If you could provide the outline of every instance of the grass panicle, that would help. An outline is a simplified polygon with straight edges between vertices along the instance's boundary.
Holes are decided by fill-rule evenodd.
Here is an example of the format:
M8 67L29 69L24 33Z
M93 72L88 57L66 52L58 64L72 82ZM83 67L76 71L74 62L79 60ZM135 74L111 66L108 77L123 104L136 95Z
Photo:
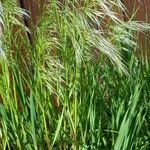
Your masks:
M31 34L34 40L32 46L28 39L27 32L32 32L23 24L23 18L28 16L26 11L17 7L17 0L5 0L0 3L0 23L1 27L0 38L0 47L5 55L5 59L0 59L0 149L4 150L19 149L17 150L27 149L32 150L59 149L88 150L86 149L99 150L101 149L128 150L134 149L149 150L150 144L150 117L150 89L149 91L150 83L150 68L149 61L144 58L137 57L134 52L139 46L137 41L139 32L147 32L150 28L149 24L130 20L125 22L117 15L117 10L124 11L126 9L121 2L121 0L86 0L82 1L72 0L66 0L62 2L54 0L50 1Z

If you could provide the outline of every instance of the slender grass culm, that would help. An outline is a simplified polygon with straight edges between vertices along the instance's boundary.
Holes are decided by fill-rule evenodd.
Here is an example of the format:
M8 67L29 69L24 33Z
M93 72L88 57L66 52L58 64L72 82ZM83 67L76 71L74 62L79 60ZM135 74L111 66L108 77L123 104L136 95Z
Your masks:
M135 51L140 48L137 41L139 32L147 32L150 28L149 24L130 20L126 22L117 14L118 10L121 12L126 10L120 0L86 0L82 1L72 0L67 0L61 1L53 0L49 1L32 32L33 42L31 46L27 33L31 32L23 23L23 17L29 17L26 11L18 7L17 0L3 0L0 4L0 55L0 74L0 150L71 150L149 150L150 146L150 92L149 88L150 84L150 68L149 61L142 57L135 56Z

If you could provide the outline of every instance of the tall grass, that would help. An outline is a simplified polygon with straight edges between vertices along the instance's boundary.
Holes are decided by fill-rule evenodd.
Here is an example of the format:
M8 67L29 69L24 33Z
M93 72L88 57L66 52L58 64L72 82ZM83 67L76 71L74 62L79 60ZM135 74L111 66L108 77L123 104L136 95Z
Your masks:
M16 1L5 0L3 4L2 18L3 22L2 49L5 54L5 59L1 59L0 86L0 149L30 149L55 149L64 149L83 150L90 149L95 150L103 149L126 150L135 149L148 150L150 146L150 125L149 127L150 104L149 100L150 96L149 88L150 84L149 80L150 68L148 61L142 61L145 59L135 57L134 50L138 48L137 37L136 32L148 30L150 25L139 22L132 21L124 22L116 16L115 9L125 9L120 1L101 1L97 0L93 1L87 0L81 2L77 1L70 1L66 0L63 4L55 0L52 0L41 17L32 34L34 40L31 46L26 34L29 30L20 22L23 16L29 17L26 12L17 7ZM17 30L13 31L16 26ZM11 33L15 32L15 36Z

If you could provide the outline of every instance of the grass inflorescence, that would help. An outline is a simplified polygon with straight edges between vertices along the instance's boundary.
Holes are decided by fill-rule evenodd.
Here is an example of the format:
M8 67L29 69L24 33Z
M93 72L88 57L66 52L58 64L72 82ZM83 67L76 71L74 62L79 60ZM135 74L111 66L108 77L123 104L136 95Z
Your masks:
M150 67L149 62L145 58L135 55L135 50L139 49L137 41L138 32L144 32L150 29L149 24L130 20L125 22L114 12L119 9L123 11L125 8L119 0L113 1L98 0L72 1L66 0L62 3L52 0L45 10L39 21L32 31L27 28L22 21L23 17L29 17L26 11L18 8L15 0L5 0L0 7L1 39L0 43L1 50L4 54L0 61L0 149L18 149L20 150L25 149L29 150L48 149L63 149L84 150L88 149L95 150L103 149L126 150L148 150L150 146L150 117L150 93L149 89L150 83ZM34 40L32 44L28 39L27 32L32 34Z

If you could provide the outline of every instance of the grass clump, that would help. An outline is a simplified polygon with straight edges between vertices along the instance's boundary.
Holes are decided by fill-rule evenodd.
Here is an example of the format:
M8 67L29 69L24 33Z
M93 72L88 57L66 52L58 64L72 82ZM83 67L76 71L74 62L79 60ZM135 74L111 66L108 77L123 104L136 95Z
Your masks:
M134 50L138 47L136 42L137 36L135 31L144 31L149 29L149 25L139 22L131 21L125 22L117 17L115 12L116 8L123 10L124 7L120 1L112 1L86 0L81 2L67 0L62 3L52 0L41 17L32 35L34 40L32 46L25 33L30 31L25 27L21 21L22 17L28 14L24 11L17 7L16 1L11 1L6 0L3 4L3 11L1 11L3 23L2 48L5 54L5 59L1 59L0 86L0 149L80 149L112 149L116 150L139 149L148 150L150 146L149 139L150 138L149 125L150 106L149 99L150 95L149 88L149 80L150 68L149 63L142 58L135 57ZM13 29L17 27L17 30Z

